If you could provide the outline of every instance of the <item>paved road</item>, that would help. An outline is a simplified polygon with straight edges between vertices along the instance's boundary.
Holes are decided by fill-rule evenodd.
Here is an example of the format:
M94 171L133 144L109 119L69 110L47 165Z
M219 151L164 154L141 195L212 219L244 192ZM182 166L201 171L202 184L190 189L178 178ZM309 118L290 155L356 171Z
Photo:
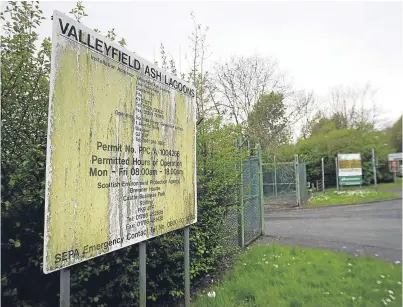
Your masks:
M305 209L265 214L265 234L270 236L279 237L280 244L296 244L306 247L318 247L347 252L356 255L371 254L392 262L398 261L402 262L402 199L377 203L358 205ZM272 240L273 238L268 237L262 240Z

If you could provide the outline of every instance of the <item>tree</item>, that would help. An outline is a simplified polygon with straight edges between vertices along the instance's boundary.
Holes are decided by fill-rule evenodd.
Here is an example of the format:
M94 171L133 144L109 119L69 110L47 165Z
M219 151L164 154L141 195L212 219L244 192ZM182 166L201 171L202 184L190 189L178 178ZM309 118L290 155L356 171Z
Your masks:
M1 16L6 22L1 36L2 84L2 198L1 202L2 244L2 303L6 306L58 306L58 274L43 274L41 266L43 259L43 219L45 187L47 113L49 87L50 53L50 39L45 39L39 49L35 48L38 38L36 30L43 18L38 3L24 2L10 2ZM239 190L237 171L234 166L241 158L241 153L233 145L240 133L239 126L224 125L220 118L204 120L198 127L197 159L198 183L198 223L193 225L190 237L191 247L191 264L190 268L192 284L197 286L209 272L216 271L227 257L231 255L232 249L222 244L222 231L225 211L228 204L234 202L235 192ZM73 306L136 306L138 299L138 246L134 245L71 267L71 300ZM183 233L179 230L147 241L147 252L152 260L147 265L148 301L159 304L176 305L173 301L183 295ZM206 73L198 61L196 80L199 86L204 85ZM81 4L80 13L73 10L81 22L84 15L84 8ZM199 99L206 96L202 88L199 92ZM108 33L114 39L113 29ZM204 54L199 50L198 55Z
M394 149L397 152L402 152L402 116L400 116L400 117L393 125L388 131L389 143L390 147Z
M282 76L279 70L277 62L270 58L262 58L257 56L249 57L237 57L233 56L228 62L222 63L216 63L214 67L214 80L219 98L216 103L216 108L237 124L245 124L247 120L250 111L261 95L272 91L284 93L287 88L282 82Z
M84 16L85 17L89 15L85 12L85 7L82 3L82 1L77 1L76 6L69 11L69 14L72 14L77 21L81 23ZM113 41L115 41L117 37L117 35L114 28L110 30L106 32L108 33L104 36ZM123 37L117 42L123 47L127 45L126 41ZM101 33L100 29L95 28L97 29L92 29L97 33Z
M207 38L207 33L209 29L207 26L203 27L202 25L197 22L196 17L194 12L191 12L191 18L193 21L193 31L189 39L191 43L190 47L191 49L190 54L190 58L187 54L184 58L190 59L191 63L190 64L191 69L188 74L188 80L195 86L196 90L196 98L197 116L198 120L205 117L207 112L206 107L206 100L205 86L208 74L205 70L205 60L209 57L208 50L208 46L206 42Z
M334 129L334 122L330 121L330 124L333 125L333 129L324 129L307 139L298 141L295 147L295 152L299 154L302 161L307 163L307 171L308 181L320 180L320 172L314 172L320 168L320 162L321 158L325 158L325 165L333 164L331 168L326 168L326 176L325 181L327 185L336 185L335 178L335 170L334 159L338 153L361 153L362 166L363 170L363 180L364 184L369 184L373 178L372 159L372 149L374 148L378 160L379 166L377 170L377 177L379 182L393 179L387 168L387 155L391 148L385 145L388 136L385 132L376 130L370 131L366 131L350 128Z
M81 1L80 1L78 2L77 2L75 7L71 10L68 12L71 14L75 17L78 22L81 22L82 18L83 17L88 16L85 11L85 8Z
M327 117L326 115L319 111L315 116L310 122L308 128L307 135L312 136L319 134L328 133L334 130L340 129L344 129L348 128L347 122L343 115L339 113L334 113L331 117Z
M350 86L341 86L335 87L329 92L329 97L324 100L321 107L317 104L310 104L313 108L313 112L306 112L305 122L303 126L301 137L306 139L315 134L320 133L327 132L333 129L339 129L352 128L364 131L373 131L379 123L377 119L377 106L374 100L375 92L368 83L362 88L353 88Z
M56 290L54 277L37 276L41 270L43 231L43 211L45 160L50 63L50 38L45 38L37 49L38 34L37 29L44 18L37 2L9 2L0 17L5 21L3 28L0 49L1 57L2 107L1 111L2 125L2 150L1 154L2 190L2 214L1 218L2 228L2 301L4 305L13 306L23 305L28 306L36 305L47 296L46 290L41 291L34 286L42 283L42 289Z
M288 121L286 114L286 108L284 104L284 98L282 94L272 92L268 94L261 95L259 101L255 104L248 115L248 126L247 130L249 135L254 142L260 143L263 148L272 147L276 147L288 143L290 134L289 128L287 130Z
M377 123L377 106L374 100L375 92L368 83L362 88L353 88L350 86L339 86L332 89L330 95L330 105L328 105L328 110L327 114L331 117L336 116L341 120L345 122L344 125L350 128L366 128L373 129Z
M47 116L48 102L51 45L50 38L45 38L42 42L38 51L36 44L38 37L36 30L43 19L38 3L24 2L20 4L10 1L1 17L5 22L1 39L1 55L2 69L1 73L2 91L1 95L2 103L1 113L2 121L2 164L8 164L12 162L17 163L21 157L33 144L46 143Z

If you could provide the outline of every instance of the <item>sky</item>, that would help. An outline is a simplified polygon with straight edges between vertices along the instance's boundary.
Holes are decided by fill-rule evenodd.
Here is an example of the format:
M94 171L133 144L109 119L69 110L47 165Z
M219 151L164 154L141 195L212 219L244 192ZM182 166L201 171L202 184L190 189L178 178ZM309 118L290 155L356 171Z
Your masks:
M277 59L279 66L287 75L297 90L313 91L325 107L326 96L332 88L341 85L355 87L363 87L368 83L376 90L375 101L380 107L381 118L391 123L403 114L403 57L402 24L403 6L401 2L372 1L368 2L328 1L313 2L297 1L293 2L281 1L225 1L221 2L211 1L162 1L130 1L126 2L112 1L83 1L88 16L83 19L83 24L91 28L98 28L103 33L114 27L115 32L126 39L128 49L133 51L145 59L154 62L154 55L158 56L160 44L163 43L167 52L171 54L182 71L186 71L187 61L184 56L190 49L189 37L193 29L193 22L190 17L191 10L195 13L197 22L209 27L207 41L211 55L207 62L207 68L212 66L215 61L223 61L234 55L271 57ZM75 2L55 2L40 2L46 18L40 29L40 37L51 36L52 24L50 17L54 9L66 13L75 6Z

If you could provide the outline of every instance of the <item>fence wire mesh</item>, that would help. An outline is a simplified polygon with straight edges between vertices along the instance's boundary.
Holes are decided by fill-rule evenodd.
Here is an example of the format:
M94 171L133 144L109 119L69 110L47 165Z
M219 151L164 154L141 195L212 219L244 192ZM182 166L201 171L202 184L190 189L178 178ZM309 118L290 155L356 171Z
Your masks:
M263 163L263 179L264 203L265 209L272 210L292 208L305 204L309 197L308 193L307 180L306 166L304 163L300 163L293 161L295 162L283 162Z
M307 180L306 165L307 164L301 163L298 164L299 184L300 204L302 205L306 203L309 197L308 192Z
M237 251L241 247L240 238L239 210L239 204L234 204L227 207L224 212L223 217L223 221L220 233L222 241L221 244L229 250Z
M296 194L297 190L296 181L296 170L294 162L281 162L279 163L263 163L263 191L265 208L272 209L291 207L297 206L297 199Z
M243 163L243 194L244 200L243 204L244 216L244 236L245 244L247 245L261 234L261 215L260 192L259 161L258 157L248 157Z
M235 202L227 205L224 211L221 232L222 243L227 248L236 250L240 248L248 245L254 240L262 234L262 208L260 192L262 188L260 177L261 167L259 157L259 151L255 151L253 155L248 156L237 165L239 172L239 177L237 191L233 191L235 197Z
M247 157L237 167L240 172L239 188L238 192L234 192L235 196L235 202L227 206L223 215L222 231L222 243L227 247L237 249L245 246L261 235L263 227L263 208L274 209L292 207L296 207L304 204L308 199L307 177L306 166L304 163L289 162L271 163L262 163L259 155L259 151L255 151L254 154Z

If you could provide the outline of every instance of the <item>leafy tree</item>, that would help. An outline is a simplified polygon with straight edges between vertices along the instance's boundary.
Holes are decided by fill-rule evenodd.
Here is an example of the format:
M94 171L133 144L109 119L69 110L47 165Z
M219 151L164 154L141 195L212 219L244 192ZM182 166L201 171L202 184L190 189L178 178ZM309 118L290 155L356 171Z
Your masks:
M85 17L89 15L85 12L85 7L82 3L82 1L78 1L80 2L77 2L75 7L68 12L73 15L77 21L81 23L84 16ZM110 39L110 40L115 41L117 37L117 35L114 28L110 29L105 36ZM126 41L123 37L117 42L123 47L127 45ZM100 29L94 28L96 29L92 29L97 33L101 33Z
M361 157L363 170L363 178L364 184L370 184L373 180L372 157L372 149L373 147L378 158L377 177L379 182L393 179L387 168L387 154L391 149L384 144L387 138L386 132L378 131L364 131L357 129L333 129L331 130L322 130L323 132L315 134L309 138L304 140L300 140L296 145L295 152L299 154L301 159L307 164L308 181L321 180L321 158L325 158L325 165L328 165L325 170L325 181L326 185L336 186L336 177L334 159L338 153L361 153Z
M2 72L1 76L2 88L1 98L2 102L2 150L1 154L2 188L2 268L2 302L8 306L42 306L42 302L46 300L56 303L46 292L57 291L55 276L45 277L41 272L43 236L43 211L46 137L51 46L49 38L45 38L37 49L38 34L37 29L43 18L38 2L9 2L0 17L5 21L1 38L1 52ZM40 290L36 285L43 284Z
M2 69L1 73L2 91L1 95L2 103L1 113L2 121L2 164L8 165L12 162L19 164L21 157L32 145L46 142L47 113L48 103L51 46L49 38L45 38L38 51L36 44L38 37L37 29L43 19L38 3L24 2L19 3L9 2L1 16L5 22L1 39L1 55Z
M38 37L36 30L43 19L38 3L24 2L10 2L1 16L6 21L1 35L2 85L2 202L2 303L6 306L58 306L59 275L55 273L46 275L42 274L45 182L47 116L50 64L50 38L45 39L39 49L35 48ZM222 235L223 221L228 204L233 203L239 179L235 166L243 156L234 146L241 129L233 125L225 125L220 118L204 120L198 127L197 156L198 202L198 223L191 227L191 265L190 270L193 287L199 285L208 272L216 271L233 251L228 247L222 245ZM138 246L134 245L71 267L72 306L136 306L138 301ZM147 275L148 303L173 306L174 300L183 296L183 231L176 231L147 241ZM81 20L85 16L84 5L72 11Z
M75 15L74 16L78 22L80 22L82 21L82 17L88 16L85 11L85 8L81 1L77 2L75 7L70 11L68 12L73 15Z
M390 146L396 151L394 152L402 152L402 115L393 125L389 130L388 132L389 142Z
M261 146L265 148L270 147L276 147L288 143L290 134L287 128L288 122L286 114L286 108L283 101L284 98L282 94L272 92L269 94L261 95L259 100L253 107L248 116L248 133L253 141L261 144Z
M209 75L205 68L205 62L208 57L207 33L209 29L207 26L204 27L197 22L195 13L192 11L190 15L193 22L193 30L192 34L189 38L191 43L191 47L190 54L184 56L191 61L191 68L187 75L188 82L192 83L196 89L196 98L197 116L198 120L205 117L208 111L208 97L206 93L206 86L208 81ZM186 74L182 76L182 78L186 76Z

